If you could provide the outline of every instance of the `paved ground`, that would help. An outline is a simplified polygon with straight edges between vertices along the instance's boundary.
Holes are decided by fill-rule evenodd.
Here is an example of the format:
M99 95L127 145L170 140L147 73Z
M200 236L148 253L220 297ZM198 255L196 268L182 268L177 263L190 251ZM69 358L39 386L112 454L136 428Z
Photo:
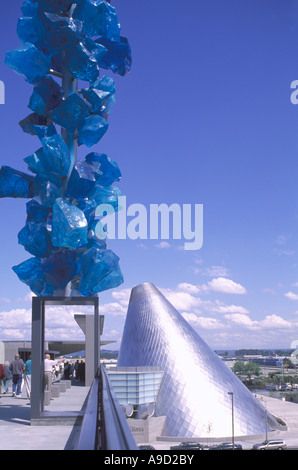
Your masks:
M74 440L73 438L78 426L73 427L71 424L66 425L44 426L32 426L30 423L30 404L26 398L25 390L23 388L22 398L12 397L11 391L6 395L2 395L0 399L0 450L59 450L72 449ZM60 412L65 411L79 412L82 408L90 387L86 387L79 385L72 385L72 387L58 397L51 401L49 406L44 407L46 411Z
M30 423L30 406L23 390L22 398L16 398L11 396L11 392L7 395L3 395L0 399L0 450L70 450L74 448L75 437L79 427L70 425L60 425L50 426L46 425L38 426L32 426ZM268 411L281 418L288 424L288 431L276 431L274 435L284 439L290 447L294 447L298 448L298 404L283 401L279 399L266 397L267 407ZM64 411L81 411L90 387L77 385L72 385L72 387L50 402L50 405L46 407L46 410L55 412ZM251 449L254 443L264 441L265 435L257 436L246 439L236 439L236 443L241 443L244 449ZM157 450L168 450L171 445L177 445L177 442L156 441L151 443Z

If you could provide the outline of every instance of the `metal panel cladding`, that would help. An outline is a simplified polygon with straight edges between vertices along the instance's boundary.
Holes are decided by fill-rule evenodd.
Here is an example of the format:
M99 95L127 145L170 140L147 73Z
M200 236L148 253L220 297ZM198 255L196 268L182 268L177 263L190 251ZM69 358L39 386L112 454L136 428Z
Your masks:
M118 361L118 366L158 366L165 371L157 398L155 416L166 416L166 428L162 434L174 437L232 437L232 421L234 425L234 435L239 436L264 433L274 429L279 427L275 418L266 412L264 407L217 355L202 339L183 317L152 283L146 283L132 288Z

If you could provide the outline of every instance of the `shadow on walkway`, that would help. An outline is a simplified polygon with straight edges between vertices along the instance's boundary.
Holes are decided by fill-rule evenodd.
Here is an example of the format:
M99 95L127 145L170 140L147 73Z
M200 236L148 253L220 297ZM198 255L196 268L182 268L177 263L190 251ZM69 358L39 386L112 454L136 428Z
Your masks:
M18 398L12 397L8 395L5 395L0 397L0 426L2 421L6 424L9 422L16 424L16 423L26 425L30 425L30 408L31 410L30 404L27 399L22 398Z

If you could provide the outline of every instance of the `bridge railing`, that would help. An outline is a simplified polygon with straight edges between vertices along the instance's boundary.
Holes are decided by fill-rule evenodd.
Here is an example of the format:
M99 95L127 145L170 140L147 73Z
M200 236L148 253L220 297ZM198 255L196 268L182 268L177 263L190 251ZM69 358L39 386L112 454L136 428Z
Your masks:
M111 385L106 372L105 367L101 365L95 378L91 386L87 399L84 415L76 448L76 450L136 450L138 449L130 429L127 423L126 418Z

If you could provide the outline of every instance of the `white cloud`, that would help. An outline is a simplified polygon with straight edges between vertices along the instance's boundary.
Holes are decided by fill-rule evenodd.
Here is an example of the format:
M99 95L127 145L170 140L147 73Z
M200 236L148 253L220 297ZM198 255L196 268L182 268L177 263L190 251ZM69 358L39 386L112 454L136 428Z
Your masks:
M212 290L214 291L232 294L244 294L246 293L246 289L241 285L229 279L223 277L220 277L216 278L211 280L213 281L208 282L207 286Z
M264 288L261 290L265 293L276 294L276 293L275 289L271 288Z
M188 292L179 291L168 289L160 289L163 294L167 299L176 309L181 311L185 310L187 311L197 307L203 302L198 298L192 295Z
M120 303L114 302L104 304L100 305L99 311L100 315L104 315L121 316L125 316L127 312L127 308Z
M217 301L209 307L209 310L215 312L224 314L233 313L245 314L249 314L249 312L246 308L242 306L233 305L225 305L218 301Z
M264 328L292 328L292 323L275 314L273 314L265 317L265 319L259 322L259 325Z
M258 329L258 330L262 329L267 331L271 330L282 329L288 329L293 328L293 324L290 322L275 314L268 315L262 320L252 320L248 315L240 314L229 314L225 315L226 319L242 327L250 329Z
M200 290L199 286L188 283L180 283L177 287L178 289L191 294L196 294L200 292Z
M224 324L218 320L213 318L207 317L200 317L192 313L185 312L181 314L187 322L203 329L220 329L224 328Z
M279 245L285 245L287 242L289 237L287 236L288 235L282 234L278 236L277 235L276 242Z
M55 339L59 340L66 339L80 338L83 334L80 328L74 319L74 313L87 313L90 309L82 307L78 310L74 307L52 306L54 307L47 307L45 317L45 335L46 339ZM4 311L0 312L0 322L1 340L17 338L16 339L30 340L31 336L32 313L30 308L28 309L13 309L9 311Z
M29 339L24 336L24 330L17 329L11 328L13 329L6 329L2 330L1 335L1 339L4 340L16 340L14 341L20 340Z
M132 290L128 288L126 289L122 289L116 290L112 292L112 297L117 301L118 301L121 306L127 310L127 309L129 302L131 291Z
M229 275L227 268L223 266L211 266L210 268L206 268L206 269L203 273L211 277L215 276L220 277L225 277Z
M290 299L291 300L298 300L298 295L292 292L287 292L285 295L284 293L285 297L286 297Z
M171 246L168 242L164 241L159 242L161 243L155 244L155 247L162 249L167 249L171 247Z
M274 247L273 252L279 255L293 256L296 252L293 250L281 249L275 248Z
M258 322L256 321L252 321L250 317L248 315L239 313L234 313L230 314L227 314L223 317L230 321L237 324L238 325L248 328L255 328L258 324Z
M29 328L31 325L31 309L11 309L13 310L0 312L0 330L15 328L20 329Z

